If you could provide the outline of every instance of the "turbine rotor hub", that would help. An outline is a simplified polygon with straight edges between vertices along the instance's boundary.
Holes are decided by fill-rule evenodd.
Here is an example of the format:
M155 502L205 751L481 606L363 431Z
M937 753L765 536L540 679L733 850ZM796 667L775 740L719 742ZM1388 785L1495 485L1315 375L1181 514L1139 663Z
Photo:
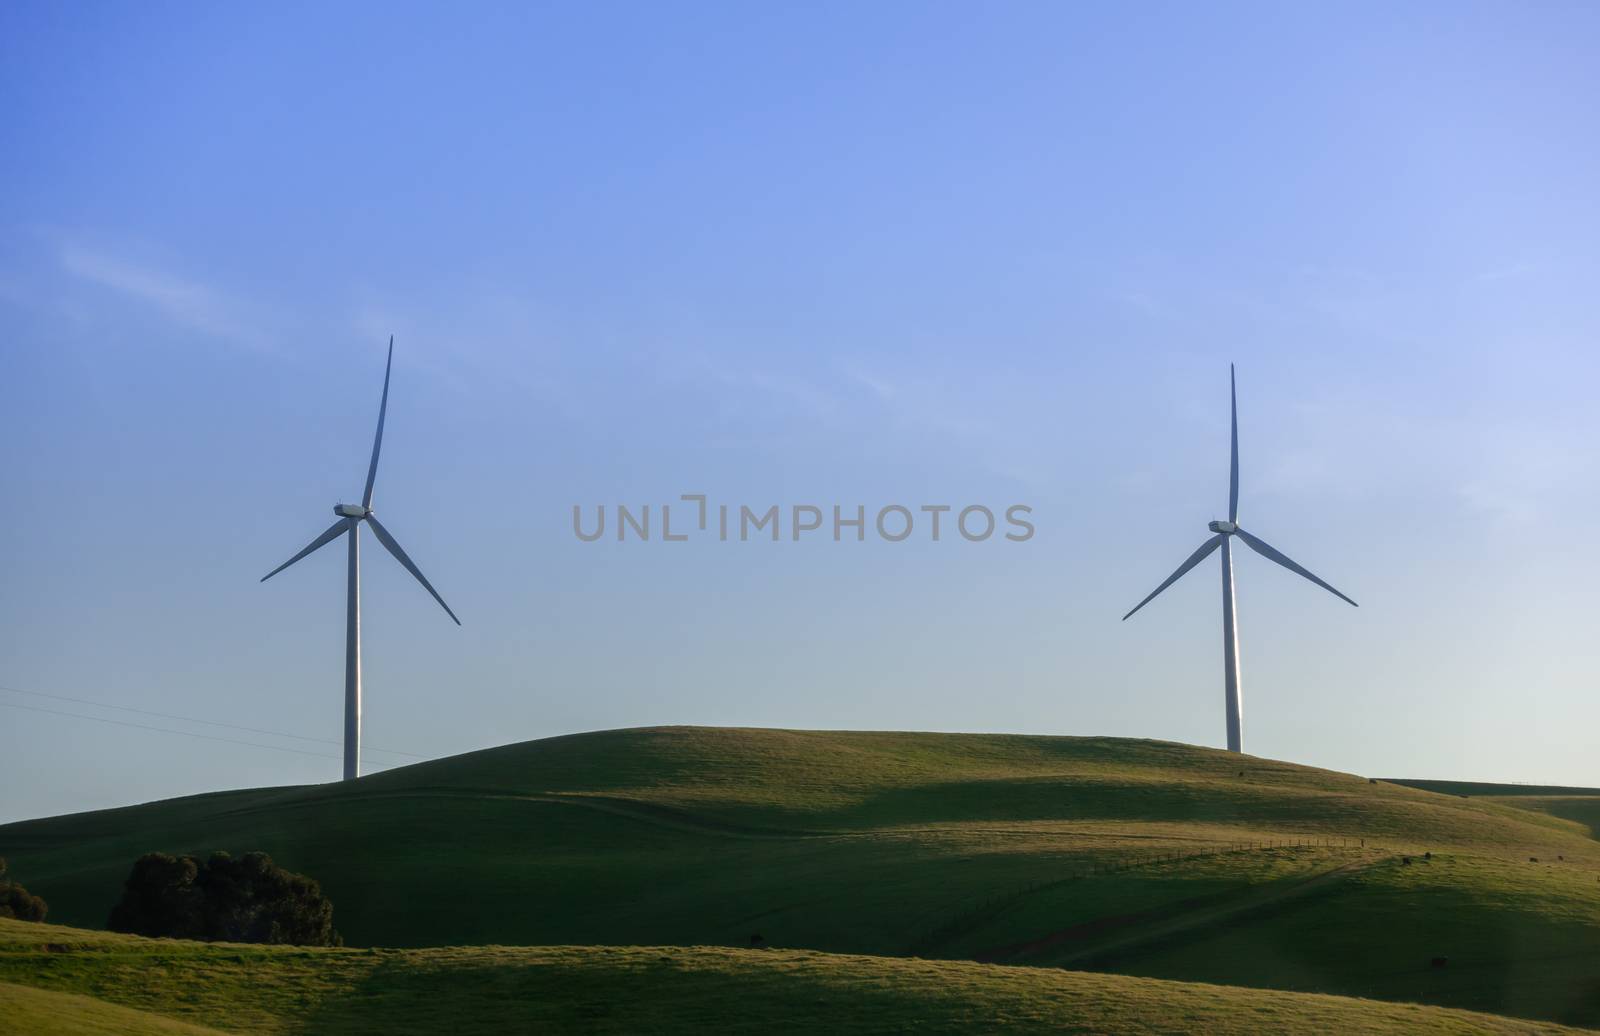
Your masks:
M334 513L341 517L351 518L359 520L368 517L371 513L371 509L361 505L349 504L339 504L334 507Z
M1238 526L1234 522L1222 520L1215 520L1208 523L1208 528L1213 532L1220 533L1226 535L1231 535L1237 532Z

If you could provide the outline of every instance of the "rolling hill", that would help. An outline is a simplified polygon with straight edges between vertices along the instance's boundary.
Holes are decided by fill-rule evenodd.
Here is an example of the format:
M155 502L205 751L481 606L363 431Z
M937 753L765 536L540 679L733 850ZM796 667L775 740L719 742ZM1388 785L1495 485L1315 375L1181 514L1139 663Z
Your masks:
M543 1031L688 1033L796 1029L851 1033L913 1031L929 1033L1014 1032L1141 1033L1176 1032L1554 1033L1574 1030L1464 1011L1317 995L959 962L709 947L485 947L421 950L316 950L155 940L0 920L0 1021L30 1034L100 1033L133 1036L194 1036L227 1031L272 1034L490 1034Z
M281 864L319 878L336 905L336 925L357 946L746 946L754 933L775 947L887 958L971 959L1428 1003L1577 1024L1600 1025L1600 846L1580 820L1495 797L1443 793L1219 751L1151 741L990 735L655 728L551 738L410 766L349 783L220 793L1 826L0 849L16 878L51 902L51 921L101 926L134 857L145 851L267 850Z
M1491 802L1544 813L1580 824L1587 828L1591 837L1600 838L1600 789L1572 787L1396 779L1392 783Z

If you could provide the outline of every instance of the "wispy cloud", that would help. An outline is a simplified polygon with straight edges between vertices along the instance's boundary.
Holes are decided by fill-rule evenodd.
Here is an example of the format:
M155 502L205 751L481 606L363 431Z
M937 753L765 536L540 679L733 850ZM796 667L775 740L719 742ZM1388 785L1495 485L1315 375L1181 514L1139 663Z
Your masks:
M1529 262L1519 262L1487 270L1478 273L1471 278L1471 283L1480 284L1522 279L1534 276L1540 272L1540 267L1536 264Z
M1592 464L1588 450L1558 429L1535 421L1499 423L1488 427L1478 445L1477 464L1462 476L1457 493L1471 506L1504 522L1524 524L1541 519L1550 501L1572 487L1592 484Z
M1536 524L1571 510L1570 494L1592 483L1593 463L1558 415L1482 420L1439 415L1421 417L1365 408L1357 400L1330 398L1300 405L1286 415L1294 418L1277 439L1261 444L1259 487L1264 493L1346 495L1459 502L1470 513L1502 527Z
M691 348L663 350L657 354L655 372L662 382L675 388L703 392L723 421L738 423L756 420L770 432L778 424L793 423L814 429L839 430L851 419L837 385L816 376L816 369L781 369L770 364L753 365L738 357Z
M1034 489L1054 484L1063 461L1055 452L1060 443L1048 389L1023 375L1000 373L977 378L890 361L851 356L814 359L778 367L732 355L691 349L665 353L659 373L670 385L704 393L721 422L740 427L739 442L752 442L750 429L759 428L766 444L807 441L817 433L832 434L895 461L917 457L944 465L953 459Z
M1022 375L1005 374L965 379L950 372L910 372L903 369L871 367L861 360L848 360L841 365L846 383L864 389L872 406L870 418L882 426L902 432L910 443L936 443L940 449L955 449L992 474L1018 482L1033 490L1050 485L1061 462L1048 407L1037 385Z
M242 303L207 285L166 271L73 244L59 246L58 259L63 270L77 279L114 292L152 309L174 324L235 345L258 350L266 350L271 346L259 326L249 318Z
M441 305L428 305L414 300L403 300L365 286L356 292L357 300L334 330L340 335L352 335L364 347L376 347L396 335L397 361L422 371L431 381L459 394L469 394L493 383L575 418L582 416L588 404L562 365L570 358L563 355L555 320L537 304L509 291L478 287L450 297Z

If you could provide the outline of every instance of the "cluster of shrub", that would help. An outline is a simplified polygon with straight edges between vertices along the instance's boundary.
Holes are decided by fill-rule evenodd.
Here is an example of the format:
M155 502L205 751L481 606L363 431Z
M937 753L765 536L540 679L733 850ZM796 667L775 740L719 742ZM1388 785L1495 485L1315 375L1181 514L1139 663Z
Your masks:
M316 881L277 866L267 854L254 851L236 859L224 852L214 852L203 862L190 855L146 854L137 860L107 923L110 930L138 935L202 940L330 946L343 945L332 925L333 907ZM49 910L44 900L7 878L6 860L0 857L0 917L41 923Z
M31 894L21 885L7 880L7 866L4 858L0 858L0 918L10 918L19 920L41 922L45 919L48 909L46 902L40 897Z
M110 930L144 936L220 941L330 946L343 944L332 924L333 907L316 881L276 865L266 853L254 852L235 858L224 852L213 852L204 862L191 855L146 854L137 860L107 923Z

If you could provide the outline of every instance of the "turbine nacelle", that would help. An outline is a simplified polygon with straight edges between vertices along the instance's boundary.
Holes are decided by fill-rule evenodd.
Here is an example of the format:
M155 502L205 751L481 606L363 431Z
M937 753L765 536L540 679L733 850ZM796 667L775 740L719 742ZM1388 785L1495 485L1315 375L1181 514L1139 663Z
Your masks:
M333 510L337 516L360 520L368 517L371 513L371 509L362 505L348 504L336 504Z
M1233 521L1217 520L1209 522L1208 527L1212 532L1228 535L1235 534L1238 530L1238 526Z

